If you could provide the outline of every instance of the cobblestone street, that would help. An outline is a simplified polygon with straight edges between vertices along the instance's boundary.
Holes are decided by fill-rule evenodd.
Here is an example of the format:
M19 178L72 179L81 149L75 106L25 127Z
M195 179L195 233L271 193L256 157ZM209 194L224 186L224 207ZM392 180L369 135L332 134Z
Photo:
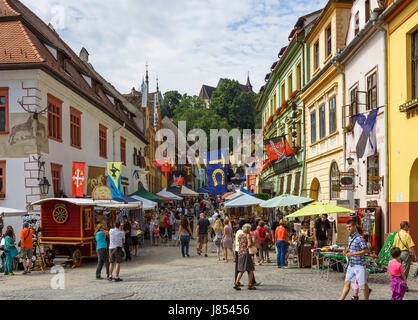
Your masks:
M233 290L234 265L231 259L230 263L218 262L212 242L208 258L196 256L196 240L191 241L190 258L182 258L180 248L159 246L142 248L138 257L133 257L133 261L121 264L121 276L124 281L119 283L109 282L105 280L95 280L95 272L96 262L92 260L85 260L83 267L76 269L65 269L65 290L53 290L50 285L51 279L56 275L49 273L33 272L29 275L23 275L17 271L14 277L0 275L0 299L28 299L32 300L65 299L134 299L138 300L149 299L160 299L165 300L178 299L182 300L211 299L217 300L276 299L282 300L307 299L334 300L338 298L341 292L344 277L342 273L330 273L329 281L308 269L278 269L274 263L256 267L255 275L258 282L263 284L255 291L248 291L245 286L241 291ZM389 300L391 296L389 276L369 276L370 286L373 290L370 299ZM410 274L409 282L410 292L406 294L405 300L418 300L418 281L412 279ZM245 274L241 282L246 284L248 278ZM271 257L275 259L275 254L271 251ZM416 264L411 270L412 275L415 270ZM101 276L106 276L104 271Z

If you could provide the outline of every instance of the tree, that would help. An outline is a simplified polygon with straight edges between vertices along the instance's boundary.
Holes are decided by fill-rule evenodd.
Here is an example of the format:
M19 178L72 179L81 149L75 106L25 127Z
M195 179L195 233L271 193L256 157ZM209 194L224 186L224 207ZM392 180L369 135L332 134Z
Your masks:
M178 91L174 90L173 91L169 91L165 93L161 107L162 117L163 118L166 116L170 118L174 118L174 112L175 108L179 105L182 99L182 96Z

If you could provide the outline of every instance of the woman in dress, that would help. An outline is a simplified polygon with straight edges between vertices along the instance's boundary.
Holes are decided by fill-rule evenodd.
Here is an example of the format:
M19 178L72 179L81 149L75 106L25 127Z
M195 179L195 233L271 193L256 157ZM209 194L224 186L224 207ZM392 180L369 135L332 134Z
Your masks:
M239 283L242 276L247 270L248 274L248 290L256 290L256 287L252 284L252 280L254 275L254 265L252 261L251 257L249 253L249 248L254 246L252 239L250 235L251 229L251 224L245 224L242 228L243 233L238 237L239 246L238 255L238 275L236 279L235 284L233 288L236 290L241 290Z
M5 235L5 243L4 247L5 255L5 260L4 275L14 275L12 268L13 263L13 259L18 256L18 253L14 239L15 238L13 228L10 226L8 226Z
M223 251L223 255L225 259L225 262L228 263L228 249L229 249L234 262L235 262L235 254L234 256L232 245L233 247L233 233L229 218L227 216L224 221L224 229L222 239Z
M223 228L221 220L219 214L214 224L214 228L215 236L216 239L215 244L217 248L217 251L218 261L221 261L220 255L222 247L223 232Z

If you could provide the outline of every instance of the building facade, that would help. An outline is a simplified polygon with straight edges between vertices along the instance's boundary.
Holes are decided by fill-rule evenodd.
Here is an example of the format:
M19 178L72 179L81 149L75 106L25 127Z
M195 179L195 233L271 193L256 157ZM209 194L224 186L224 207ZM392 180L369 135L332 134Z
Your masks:
M339 178L340 172L346 170L344 155L344 138L343 127L344 119L343 108L345 101L343 67L334 60L338 50L344 47L351 13L352 1L338 1L330 0L318 18L315 25L304 40L310 47L310 80L304 88L301 97L304 103L305 111L306 167L306 177L308 196L313 199L336 203L341 197Z

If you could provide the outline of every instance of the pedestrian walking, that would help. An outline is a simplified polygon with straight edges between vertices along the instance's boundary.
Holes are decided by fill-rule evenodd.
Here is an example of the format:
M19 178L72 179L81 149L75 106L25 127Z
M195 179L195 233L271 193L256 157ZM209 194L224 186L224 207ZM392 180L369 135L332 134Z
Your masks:
M392 296L391 300L402 300L406 292L407 287L406 280L406 275L403 266L401 262L401 250L397 247L393 247L390 252L393 259L389 262L388 267L389 272L391 275L391 282Z
M120 271L120 264L122 261L122 247L124 246L126 233L123 231L123 227L119 221L117 221L114 228L109 231L109 236L110 242L109 247L110 253L110 257L109 276L108 280L118 282L123 280L119 277ZM115 265L115 278L113 278L113 273L114 267Z
M5 236L5 243L4 248L5 256L5 260L4 275L14 275L12 267L13 263L13 259L19 255L14 239L15 237L13 228L9 225L6 229Z
M239 246L239 236L243 234L243 229L242 231L243 226L247 223L243 220L239 221L239 226L237 231L235 234L234 243L235 263L234 283L235 283L239 273L238 270L238 266ZM253 286L257 286L261 284L256 282L255 275L253 274L252 280L252 284ZM240 282L238 280L238 285L241 286Z
M35 232L34 228L30 228L30 226L28 222L23 223L23 228L20 233L20 238L19 247L21 247L20 257L22 261L24 268L23 274L26 274L31 272L32 265L33 249L33 242L32 237Z
M164 243L167 244L168 242L169 235L170 221L169 213L168 210L165 214L164 219L163 217L163 222L162 226L164 231L163 232Z
M131 251L136 253L133 254L136 256L137 256L139 247L138 230L139 232L139 223L136 221L134 216L132 216L131 219L131 232L130 234L132 246L131 244Z
M102 279L101 276L101 271L103 267L105 264L107 279L109 280L110 275L109 272L109 254L108 245L106 239L109 235L109 232L105 230L104 226L100 224L99 223L96 227L95 235L96 243L96 251L98 258L98 263L96 271L96 279Z
M249 248L254 246L251 236L250 237L251 225L246 223L242 228L242 233L239 235L238 240L239 245L238 252L238 275L236 279L235 284L233 288L236 290L241 290L240 285L240 280L244 272L248 272L248 290L254 290L257 288L253 284L253 277L255 268L249 253Z
M258 265L262 265L262 261L260 255L260 239L258 230L255 225L252 225L251 233L250 234L252 237L254 243L257 250L255 257L253 255L253 261L255 264L255 258L257 259L257 263Z
M181 220L180 216L176 211L175 216L175 218L173 222L173 228L174 232L173 239L174 243L177 243L180 238L179 231L180 226L181 222Z
M366 243L364 239L357 231L357 224L355 220L351 220L347 222L347 229L350 235L349 238L348 252L344 250L343 254L349 259L348 266L346 273L345 281L344 286L340 300L344 300L349 292L351 283L353 283L357 280L358 285L360 289L364 289L364 296L365 300L369 299L370 291L367 282L367 273L365 260L365 256L369 251ZM355 297L354 300L358 300Z
M191 237L193 240L192 234L192 230L188 221L186 217L183 216L181 219L180 226L178 232L179 237L176 243L180 242L181 244L181 252L183 257L187 256L188 258L189 256L189 245Z
M199 256L202 254L202 247L204 248L205 256L206 257L208 257L207 253L208 233L210 224L208 218L206 218L204 213L200 213L200 218L197 223L196 233L198 237L198 245L197 252Z
M260 226L257 230L259 235L260 247L260 257L263 263L269 262L270 258L269 257L269 251L270 235L268 231L265 227L265 222L261 220L258 224Z
M288 233L286 229L286 221L282 218L279 223L279 227L277 229L276 227L275 236L274 240L275 239L277 250L277 264L278 268L286 268L285 263L285 259L288 246Z
M410 229L408 221L403 221L400 225L400 231L396 234L394 238L393 247L397 247L401 250L401 254L400 259L404 269L406 278L406 283L407 281L410 269L412 257L415 262L416 258L414 248L415 250L415 245L409 233L409 229ZM407 290L408 292L408 287Z
M169 209L170 214L169 219L170 219L170 223L168 235L169 235L169 240L172 241L173 239L173 234L175 234L174 225L175 219L175 215L174 210Z
M197 199L196 202L194 204L194 212L196 219L198 219L200 212L200 205Z
M128 218L129 217L125 216L123 218L123 229L125 233L125 236L124 249L126 257L125 261L127 262L131 260L131 255L130 248L132 244L131 235L131 225L128 220Z
M222 222L219 216L219 214L214 224L215 239L214 240L216 246L217 252L218 261L221 261L221 252L223 251L222 248L223 228Z
M235 256L233 252L233 232L232 228L230 224L230 220L227 216L224 221L224 229L222 237L223 255L225 259L225 262L228 263L228 250L230 251L232 259L235 263Z

